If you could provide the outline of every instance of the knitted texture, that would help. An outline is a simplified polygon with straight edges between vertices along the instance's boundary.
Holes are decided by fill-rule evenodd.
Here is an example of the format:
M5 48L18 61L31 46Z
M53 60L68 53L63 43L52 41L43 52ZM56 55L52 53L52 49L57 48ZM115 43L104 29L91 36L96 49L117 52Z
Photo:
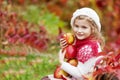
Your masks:
M85 8L87 7L79 9L78 9L74 12L72 17L71 20L71 24L72 28L74 25L73 26L74 21L77 16L84 15L90 17L96 24L99 31L100 32L101 31L101 27L100 20L98 14L95 12L96 11L90 8Z
M77 38L75 45L74 45L76 48L77 52L77 56L76 57L79 61L84 63L85 62L89 59L93 57L98 55L98 47L99 49L97 41L94 41L89 38L82 40L78 40Z

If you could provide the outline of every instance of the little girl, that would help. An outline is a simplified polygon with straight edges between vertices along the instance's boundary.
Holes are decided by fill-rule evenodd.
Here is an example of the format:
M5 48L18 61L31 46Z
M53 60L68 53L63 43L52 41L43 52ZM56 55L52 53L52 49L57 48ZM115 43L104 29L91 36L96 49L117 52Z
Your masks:
M61 69L62 69L66 72L70 74L72 77L73 78L68 78L64 76L66 79L67 80L85 80L84 78L85 76L91 74L94 68L94 66L95 64L98 59L102 58L102 56L97 56L99 55L98 53L102 51L102 48L104 44L104 40L101 34L101 27L100 20L98 15L93 9L89 8L83 8L76 10L73 14L73 15L71 19L71 24L73 32L75 39L74 44L73 42L73 46L76 48L77 56L76 54L76 58L78 61L78 65L76 67L64 61L65 51L63 53L62 50L64 48L68 45L66 40L63 38L61 38L60 43L62 49L61 49L59 53L59 60L61 64ZM52 75L48 75L46 79L44 78L41 80L58 80L54 78L53 77Z

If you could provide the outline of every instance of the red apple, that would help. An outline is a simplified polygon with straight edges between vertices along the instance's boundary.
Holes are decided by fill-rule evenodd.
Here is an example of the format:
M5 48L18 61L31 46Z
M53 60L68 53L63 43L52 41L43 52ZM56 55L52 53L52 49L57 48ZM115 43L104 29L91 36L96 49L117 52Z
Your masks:
M69 45L64 49L66 50L65 57L67 59L71 59L76 57L76 50L74 46L73 45Z
M54 78L62 79L63 78L62 75L66 76L70 75L69 74L65 72L65 71L60 68L60 66L57 66L54 72Z
M78 64L78 60L74 58L73 59L69 59L67 62L74 66L77 66Z
M72 44L74 41L74 35L71 33L67 33L63 35L63 36L67 42L68 44Z

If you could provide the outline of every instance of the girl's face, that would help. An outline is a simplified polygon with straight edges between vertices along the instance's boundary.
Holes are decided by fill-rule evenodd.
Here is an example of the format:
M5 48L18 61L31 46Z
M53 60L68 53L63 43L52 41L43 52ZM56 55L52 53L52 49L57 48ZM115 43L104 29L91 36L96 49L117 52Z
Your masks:
M91 26L88 21L84 20L76 19L74 25L74 27L72 27L74 33L76 37L80 40L82 40L89 37L90 36L92 31Z

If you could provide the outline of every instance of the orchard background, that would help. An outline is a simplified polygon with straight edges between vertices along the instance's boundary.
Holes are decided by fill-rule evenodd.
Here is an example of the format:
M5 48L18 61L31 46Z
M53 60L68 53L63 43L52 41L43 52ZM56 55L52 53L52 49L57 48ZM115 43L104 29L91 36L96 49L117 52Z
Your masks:
M105 46L104 51L107 52L113 51L116 53L120 53L120 4L120 0L68 0L0 0L0 76L1 80L39 80L44 76L53 73L57 65L59 64L58 59L58 52L60 48L59 43L59 39L62 33L70 32L71 31L70 22L71 17L73 12L77 9L83 7L90 7L96 10L100 16L102 27L102 32L105 38L106 45Z

